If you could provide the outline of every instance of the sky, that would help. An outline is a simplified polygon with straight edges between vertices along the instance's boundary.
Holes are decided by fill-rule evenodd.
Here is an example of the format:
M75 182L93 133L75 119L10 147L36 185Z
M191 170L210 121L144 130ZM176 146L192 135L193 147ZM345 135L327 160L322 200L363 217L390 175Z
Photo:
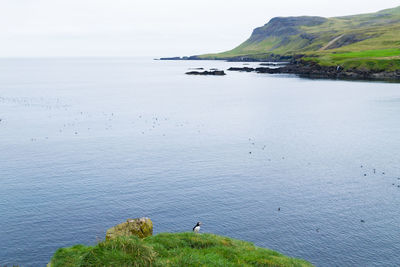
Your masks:
M248 38L254 28L263 25L275 16L289 16L312 15L329 17L373 12L384 9L399 6L400 0L359 1L345 0L273 0L164 0L4 0L0 0L0 57L121 57L146 56L158 57L165 56L182 56L225 51L233 48Z

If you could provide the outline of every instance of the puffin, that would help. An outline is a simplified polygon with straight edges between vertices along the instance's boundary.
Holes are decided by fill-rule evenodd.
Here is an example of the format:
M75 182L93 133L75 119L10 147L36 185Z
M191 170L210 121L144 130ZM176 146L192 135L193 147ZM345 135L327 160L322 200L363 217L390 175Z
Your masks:
M200 229L200 225L203 223L200 222L196 222L198 223L194 226L193 231L193 232L198 233L199 233Z

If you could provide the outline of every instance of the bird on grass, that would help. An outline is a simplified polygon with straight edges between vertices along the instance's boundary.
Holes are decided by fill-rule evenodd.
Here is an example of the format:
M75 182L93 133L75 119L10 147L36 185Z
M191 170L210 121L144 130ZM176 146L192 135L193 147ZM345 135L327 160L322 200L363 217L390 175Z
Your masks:
M200 225L203 223L199 222L196 222L198 223L194 226L193 231L195 233L199 233L200 229Z

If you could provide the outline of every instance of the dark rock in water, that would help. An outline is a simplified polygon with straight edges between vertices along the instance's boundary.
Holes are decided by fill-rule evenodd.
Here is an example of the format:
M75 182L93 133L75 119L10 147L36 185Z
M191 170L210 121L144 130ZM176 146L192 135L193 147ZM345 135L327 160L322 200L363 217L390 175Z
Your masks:
M252 72L256 70L254 68L246 67L232 67L227 70L229 71L233 71L248 72Z
M265 73L274 74L283 73L281 69L283 68L275 68L263 67L259 67L254 70L258 73Z
M213 70L209 71L193 71L187 72L184 74L191 75L208 75L221 76L226 75L224 71L222 70Z
M204 68L200 67L198 68L189 68L189 70L204 70Z

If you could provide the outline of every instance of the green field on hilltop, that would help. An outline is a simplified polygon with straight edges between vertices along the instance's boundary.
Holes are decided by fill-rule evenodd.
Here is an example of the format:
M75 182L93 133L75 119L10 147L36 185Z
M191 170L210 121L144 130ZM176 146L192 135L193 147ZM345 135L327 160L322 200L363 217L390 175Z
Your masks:
M400 58L400 49L382 49L380 50L370 50L353 52L341 53L337 53L330 55L334 58L337 59L358 58L375 58L396 57Z
M400 69L400 7L383 10L375 13L331 18L305 16L301 17L275 17L263 26L255 29L249 39L232 50L222 53L201 55L200 58L215 59L239 59L243 58L272 60L277 59L299 57L317 62L324 65L340 65L346 68L358 68L375 69L391 71Z
M223 267L236 266L253 266L300 267L313 266L309 263L300 259L289 258L275 251L257 247L250 243L229 238L210 234L179 233L173 234L165 233L141 239L134 236L126 237L120 237L116 239L101 242L94 246L88 246L78 245L71 247L58 249L48 266L56 267L127 266L180 266L185 267L196 266L219 266Z
M316 57L304 57L303 59L307 61L314 61L318 63L323 66L339 66L345 69L350 69L352 68L379 71L393 71L400 70L400 49L383 49L381 50L370 50L354 52L334 53L330 53L320 54Z

